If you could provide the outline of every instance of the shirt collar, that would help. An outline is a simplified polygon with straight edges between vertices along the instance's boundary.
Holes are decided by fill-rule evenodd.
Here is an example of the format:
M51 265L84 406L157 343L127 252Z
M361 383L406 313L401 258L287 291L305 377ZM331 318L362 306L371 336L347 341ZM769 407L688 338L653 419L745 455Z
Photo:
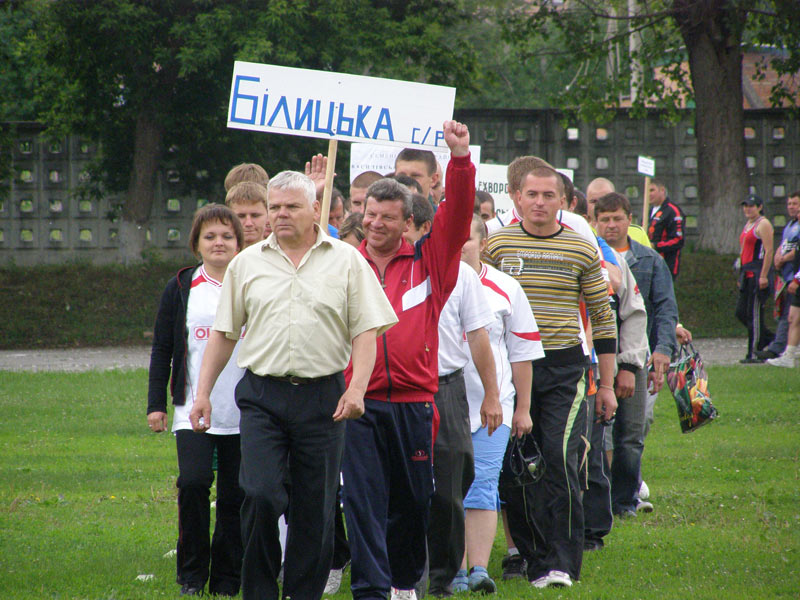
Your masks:
M324 232L318 223L313 223L316 233L316 240L311 248L312 250L324 243L332 246L332 238ZM278 251L283 252L278 243L273 231L261 244L261 249L262 251L268 248Z

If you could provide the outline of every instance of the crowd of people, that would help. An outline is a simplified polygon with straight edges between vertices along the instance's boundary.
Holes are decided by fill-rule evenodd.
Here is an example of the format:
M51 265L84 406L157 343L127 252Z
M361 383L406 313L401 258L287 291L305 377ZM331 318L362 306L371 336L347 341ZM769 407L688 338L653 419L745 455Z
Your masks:
M178 462L177 580L182 595L212 594L250 599L315 598L338 591L347 565L354 599L446 597L458 592L496 593L498 580L522 578L537 588L568 587L580 579L583 552L602 550L615 521L654 510L642 472L642 457L655 401L674 353L692 334L680 325L674 291L684 239L684 215L658 180L651 183L652 209L646 229L634 225L630 201L607 179L594 179L583 192L538 156L520 156L508 166L508 188L514 207L508 215L497 214L492 196L476 192L467 126L448 120L443 135L452 156L444 174L431 152L406 148L397 156L394 173L365 172L352 179L348 195L332 193L327 230L319 225L327 159L317 154L300 171L284 171L271 178L258 164L239 164L225 177L226 205L210 204L196 211L189 244L200 263L180 270L166 285L155 321L146 420L154 433L168 429L168 392L172 399ZM770 231L757 216L758 201L743 201L749 226L743 234L743 301L753 349L766 348L758 323L763 265L771 262ZM774 258L785 274L784 299L795 292L798 196L788 204L794 227ZM798 303L785 300L784 348L768 346L774 360L794 363L798 342ZM507 546L500 573L489 573L489 559L501 515ZM210 496L216 470L216 520L210 540Z

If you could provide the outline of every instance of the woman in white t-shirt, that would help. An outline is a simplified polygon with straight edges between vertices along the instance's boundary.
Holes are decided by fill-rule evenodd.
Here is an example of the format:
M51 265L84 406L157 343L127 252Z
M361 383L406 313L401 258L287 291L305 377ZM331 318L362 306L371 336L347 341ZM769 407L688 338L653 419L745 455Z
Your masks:
M240 459L239 436L239 412L234 399L234 390L244 371L236 366L236 350L217 381L211 395L214 417L213 426L205 433L194 433L189 420L203 355L214 320L223 278L228 265L245 243L241 222L228 207L211 203L196 211L190 235L190 249L203 260L198 266L181 269L168 283L162 297L155 324L150 366L147 419L151 431L158 432L167 430L167 403L166 390L168 381L174 405L172 429L176 439L179 473L177 482L178 492L179 532L177 547L177 581L181 586L181 595L202 595L207 581L209 594L233 596L239 592L242 551L239 513L243 497L238 481ZM213 464L215 452L217 459L216 522L213 536L209 541L210 511L210 490L214 480Z

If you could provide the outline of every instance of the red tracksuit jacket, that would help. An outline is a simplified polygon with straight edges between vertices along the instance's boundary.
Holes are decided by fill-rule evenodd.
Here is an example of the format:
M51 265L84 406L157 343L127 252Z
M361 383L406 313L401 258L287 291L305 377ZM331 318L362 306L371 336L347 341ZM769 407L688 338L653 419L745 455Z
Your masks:
M413 246L404 241L399 251L386 267L382 283L386 294L400 321L377 339L377 352L375 365L365 397L375 400L397 402L430 402L438 388L438 317L457 280L461 247L469 239L475 194L475 167L467 157L452 157L447 169L445 187L445 201L440 204L436 213L431 233L423 237ZM367 253L365 240L359 249L380 279L379 271ZM345 373L348 384L351 376L351 365Z

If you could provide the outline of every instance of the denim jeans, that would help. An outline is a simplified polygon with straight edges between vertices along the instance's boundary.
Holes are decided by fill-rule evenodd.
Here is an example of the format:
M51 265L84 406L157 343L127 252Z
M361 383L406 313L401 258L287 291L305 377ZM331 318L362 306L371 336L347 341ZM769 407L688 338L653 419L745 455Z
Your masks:
M645 420L647 393L647 371L643 368L636 372L634 393L631 397L618 399L618 406L613 427L614 446L611 470L611 486L612 508L615 515L628 510L636 511L642 453L644 448Z

